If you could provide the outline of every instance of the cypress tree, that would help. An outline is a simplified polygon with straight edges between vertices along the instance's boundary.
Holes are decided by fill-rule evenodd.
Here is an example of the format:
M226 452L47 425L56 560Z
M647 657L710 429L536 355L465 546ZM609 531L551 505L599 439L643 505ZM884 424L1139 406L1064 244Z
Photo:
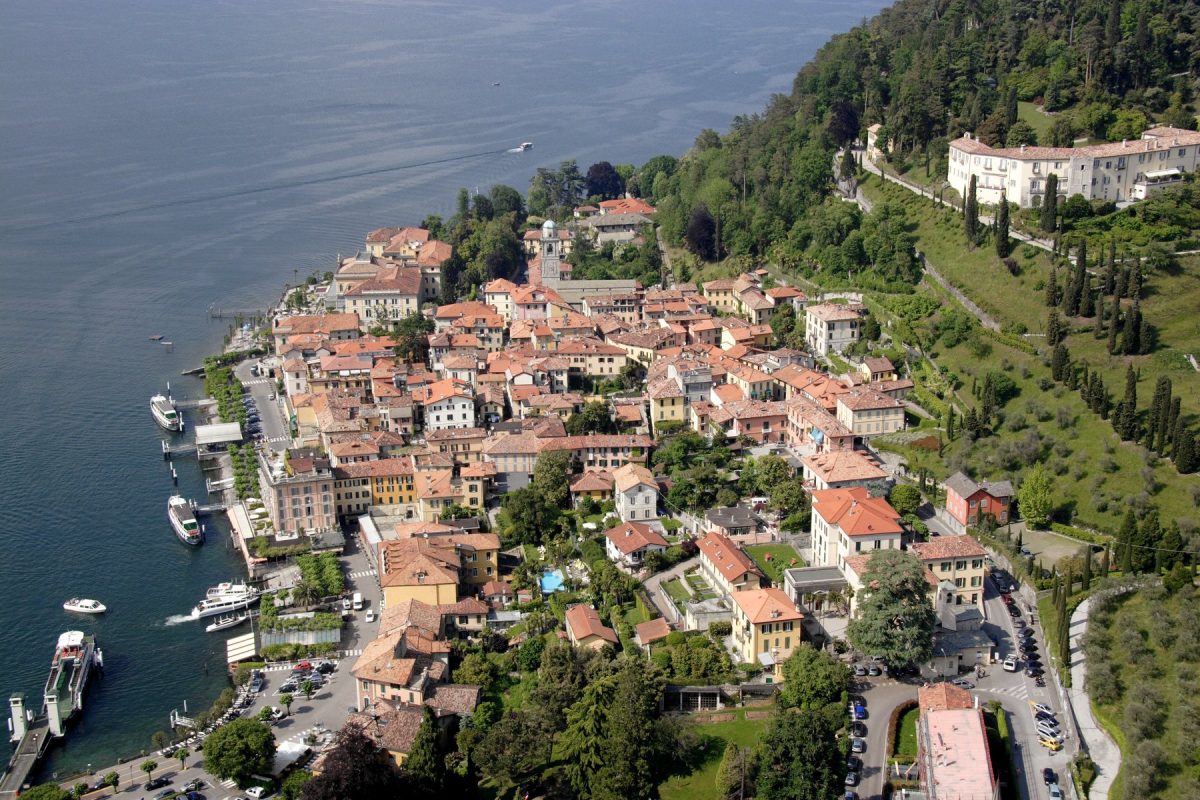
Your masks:
M1051 307L1048 313L1046 332L1047 346L1054 347L1065 339L1065 336L1057 308Z
M1085 275L1083 287L1080 299L1080 306L1079 315L1083 317L1088 318L1095 316L1095 299L1093 291L1091 277Z
M1137 405L1136 376L1131 365L1127 366L1124 397L1118 406L1114 426L1118 434L1123 440L1130 441L1137 440Z
M1126 266L1121 268L1116 271L1116 276L1113 294L1115 301L1126 296L1130 272L1130 268Z
M1109 243L1107 265L1102 289L1102 293L1106 295L1112 295L1115 290L1116 275L1115 252L1115 240L1110 239Z
M1080 305L1085 283L1087 258L1086 239L1081 239L1079 243L1075 265L1072 277L1067 287L1067 295L1064 305L1064 311L1069 316L1076 316L1080 311Z
M1096 299L1096 311L1095 309L1096 322L1094 330L1094 335L1096 339L1104 338L1106 333L1107 311L1107 307L1104 295L1101 293Z
M979 233L978 220L977 179L973 173L970 178L968 193L964 207L965 234L970 245L976 245Z
M946 425L947 440L953 441L955 437L955 412L953 406L948 406L947 410Z
M1176 440L1175 436L1175 432L1180 420L1181 400L1179 396L1173 397L1168 415L1168 443L1173 445Z
M855 178L856 172L856 166L853 157L852 150L848 145L844 151L843 157L841 163L839 177L842 181L847 182L851 181Z
M979 438L981 431L981 426L979 417L974 407L970 407L964 421L964 430L969 441L974 441Z
M1135 260L1131 272L1127 288L1127 296L1136 302L1140 297L1143 280L1141 260L1140 255Z
M1132 556L1134 565L1134 570L1139 573L1148 572L1155 564L1155 553L1161 537L1161 529L1157 510L1151 509L1144 517L1137 533L1137 545Z
M1138 354L1144 355L1150 353L1153 349L1155 338L1155 333L1153 328L1146 317L1139 313Z
M1120 569L1126 575L1132 574L1132 546L1136 533L1136 521L1131 508L1127 508L1121 527L1118 533L1118 547L1120 559Z
M1052 378L1056 381L1062 382L1067 374L1069 366L1069 353L1065 345L1060 342L1055 347L1052 353L1051 364Z
M1100 576L1102 579L1108 577L1110 566L1110 558L1107 546L1101 553L1100 566Z
M1151 414L1154 421L1153 426L1154 448L1160 456L1164 455L1167 443L1171 430L1172 383L1169 377L1162 375L1157 379Z
M1057 272L1057 264L1052 269L1049 280L1046 285L1045 302L1046 306L1053 308L1058 307L1059 299Z
M1108 327L1108 334L1107 349L1109 353L1115 355L1117 352L1117 341L1120 319L1120 306L1118 300L1114 305Z
M1141 322L1141 314L1138 300L1134 300L1133 304L1126 313L1122 332L1121 353L1127 355L1137 354L1139 350L1139 337Z
M1195 435L1186 429L1181 431L1176 448L1178 454L1174 457L1176 468L1181 474L1188 474L1196 471L1198 459L1196 448Z
M1052 173L1047 177L1046 190L1041 211L1040 226L1043 231L1049 233L1053 233L1057 225L1057 193L1058 179L1056 174Z
M1082 562L1081 591L1085 592L1089 590L1092 579L1092 557L1090 545L1082 548Z
M1018 117L1018 105L1017 90L1014 84L1008 88L1005 98L1005 113L1006 129L1011 129Z
M1010 252L1010 230L1009 209L1005 194L1002 190L1000 204L995 219L996 232L995 245L997 255L1001 258L1007 257Z

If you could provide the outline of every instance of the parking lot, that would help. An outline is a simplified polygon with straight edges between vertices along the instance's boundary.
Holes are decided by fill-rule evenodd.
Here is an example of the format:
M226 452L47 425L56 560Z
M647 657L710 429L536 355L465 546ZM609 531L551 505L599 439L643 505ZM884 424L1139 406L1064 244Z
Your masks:
M234 368L235 375L242 383L252 404L246 407L253 410L257 419L257 436L253 429L246 431L248 438L256 438L265 442L272 450L281 451L287 448L291 442L290 427L284 413L282 403L277 394L275 380L265 375L256 375L251 372L259 362L252 359L240 363Z

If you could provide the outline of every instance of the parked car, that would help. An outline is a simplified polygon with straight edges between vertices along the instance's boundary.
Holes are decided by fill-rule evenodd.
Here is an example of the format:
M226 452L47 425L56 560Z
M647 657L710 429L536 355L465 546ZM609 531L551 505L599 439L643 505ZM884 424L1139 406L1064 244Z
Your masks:
M1018 664L1017 660L1014 656L1010 655L1002 661L1002 668L1008 672L1016 672L1018 668Z
M206 796L196 791L192 791L185 794L186 800L206 800Z
M333 661L327 660L321 660L315 664L316 671L322 674L328 674L332 672L336 669L336 665Z
M1028 662L1024 673L1028 677L1037 677L1044 674L1044 670L1039 666Z
M961 678L956 678L951 681L952 684L961 688L969 690L975 688L975 685L971 682L965 679Z
M194 779L183 786L181 790L183 792L192 792L206 787L206 783L201 779Z
M1010 616L1016 618L1021 616L1021 612L1019 608L1014 604L1007 606L1008 612Z
M861 771L862 765L861 759L854 755L850 755L847 759L847 767L852 772L857 772Z
M852 719L857 720L862 720L867 718L867 711L866 706L859 702L851 703L850 712L851 710Z
M851 790L846 790L843 800L860 800L859 795L855 792Z
M1054 739L1042 737L1039 740L1039 744L1052 752L1057 752L1062 749L1062 743Z
M1032 707L1035 712L1039 712L1051 714L1055 713L1054 709L1045 704L1039 703L1033 703Z
M1047 767L1042 770L1044 783L1048 785L1057 783L1057 775L1054 769Z
M882 670L879 664L874 662L869 665L867 672L869 676L879 676L882 674Z
M865 666L861 664L855 664L853 668L854 675L858 677L862 677L867 675L867 670Z
M1052 738L1056 738L1061 735L1061 732L1057 725L1051 724L1049 722L1041 721L1036 726L1036 730L1040 735Z
M855 772L849 772L845 778L845 786L856 786L859 781L859 775Z
M375 613L373 609L369 609L366 613L365 618L365 622L369 624L375 622Z
M1019 630L1025 629L1026 624L1024 620L1018 617L1014 617L1012 620L1013 627Z
M1064 796L1061 789L1057 783L1047 785L1049 786L1047 787L1050 800L1063 800Z
M252 800L258 800L269 795L271 790L261 786L252 786L246 790L246 796Z
M851 749L853 753L860 754L864 752L866 747L865 739L857 737L851 739Z
M172 781L166 777L159 777L149 780L144 786L144 790L151 791L169 786Z
M279 687L278 691L280 694L287 693L292 693L298 690L299 686L299 681L293 678L287 680Z
M165 798L169 798L174 797L177 793L174 788L168 788L161 791L154 796L154 800L165 800Z

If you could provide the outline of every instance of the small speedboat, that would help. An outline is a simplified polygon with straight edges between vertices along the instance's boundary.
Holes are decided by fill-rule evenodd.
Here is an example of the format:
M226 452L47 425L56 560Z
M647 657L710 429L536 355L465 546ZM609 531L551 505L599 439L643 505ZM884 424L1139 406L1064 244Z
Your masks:
M214 632L238 626L244 622L249 618L249 614L230 614L232 615L222 616L215 621L206 626L205 632Z
M80 598L72 598L63 604L64 610L80 613L89 614L98 614L103 613L107 610L105 605L94 599Z

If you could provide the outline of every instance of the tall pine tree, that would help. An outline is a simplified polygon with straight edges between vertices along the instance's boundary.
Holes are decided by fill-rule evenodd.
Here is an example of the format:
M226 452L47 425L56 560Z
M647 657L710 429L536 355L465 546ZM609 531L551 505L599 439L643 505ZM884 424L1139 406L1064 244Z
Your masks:
M1123 441L1136 441L1138 437L1136 375L1131 364L1127 367L1124 396L1118 405L1114 421L1114 428Z
M1040 225L1043 232L1052 233L1057 227L1057 196L1058 178L1056 174L1052 173L1047 177L1046 190L1041 210Z
M964 220L966 237L971 245L977 244L979 233L979 219L977 193L977 179L973 173L970 178L968 193L964 207Z
M1001 258L1007 257L1010 252L1010 230L1009 209L1005 194L1002 190L995 220L995 246L997 255Z

